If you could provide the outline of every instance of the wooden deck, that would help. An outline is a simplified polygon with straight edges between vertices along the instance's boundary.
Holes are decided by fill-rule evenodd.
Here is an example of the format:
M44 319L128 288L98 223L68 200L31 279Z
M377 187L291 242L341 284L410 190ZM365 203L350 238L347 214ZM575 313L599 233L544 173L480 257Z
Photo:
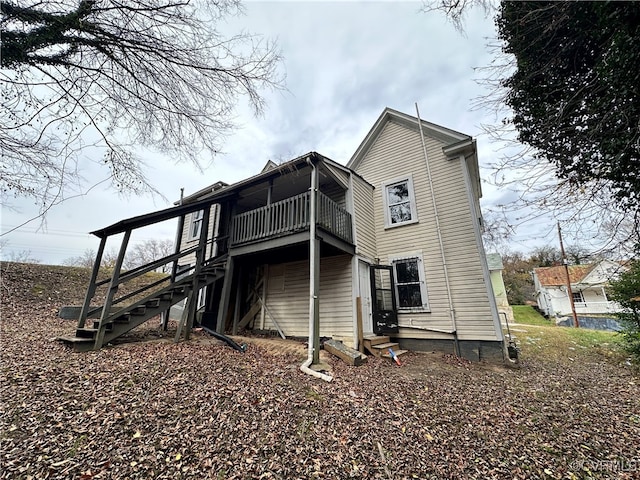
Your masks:
M235 246L262 241L309 230L310 224L310 193L307 192L246 212L233 216L230 237L231 246ZM325 194L318 193L318 226L339 238L349 243L353 243L351 215Z

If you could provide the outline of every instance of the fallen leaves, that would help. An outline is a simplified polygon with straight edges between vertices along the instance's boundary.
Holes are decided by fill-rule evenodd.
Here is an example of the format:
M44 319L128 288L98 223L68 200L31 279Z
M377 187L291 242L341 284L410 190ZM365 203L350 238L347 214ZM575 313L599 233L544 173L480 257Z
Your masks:
M364 367L352 367L333 361L334 382L327 384L299 372L294 356L274 354L252 344L244 355L214 342L161 343L132 343L85 354L74 354L49 338L68 331L72 323L55 318L56 305L79 303L85 285L45 272L37 282L38 270L7 272L3 266L1 401L0 478L100 479L151 478L165 479L412 478L426 479L461 478L634 478L639 472L615 470L617 465L637 465L637 443L640 433L638 382L629 370L585 352L579 361L528 359L524 346L521 370L489 368L448 355L408 353L400 369L385 359L372 358ZM45 290L28 288L33 283L49 285L59 294L47 294Z

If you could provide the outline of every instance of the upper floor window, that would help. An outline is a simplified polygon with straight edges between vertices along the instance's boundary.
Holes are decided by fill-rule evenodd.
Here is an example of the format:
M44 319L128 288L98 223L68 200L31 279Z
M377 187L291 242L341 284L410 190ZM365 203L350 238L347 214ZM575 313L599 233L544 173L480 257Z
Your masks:
M412 176L407 177L387 182L383 184L383 199L385 210L385 227L387 228L419 222L418 221Z
M423 262L421 255L417 255L404 258L394 259L392 262L394 274L398 311L428 311L429 309Z
M196 239L200 237L202 227L204 210L198 210L200 211L193 212L191 216L191 222L189 230L188 240Z

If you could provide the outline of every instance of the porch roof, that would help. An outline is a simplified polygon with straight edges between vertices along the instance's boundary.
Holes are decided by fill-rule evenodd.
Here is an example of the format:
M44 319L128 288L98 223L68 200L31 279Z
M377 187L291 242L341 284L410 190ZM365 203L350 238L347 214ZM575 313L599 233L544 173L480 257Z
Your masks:
M285 174L305 165L308 160L316 163L323 162L342 171L357 175L346 167L316 152L310 152L270 169L265 169L261 173L229 185L222 182L217 182L210 186L182 199L182 204L165 209L122 220L109 226L90 233L101 238L109 236L174 218L199 210L220 200L233 197L241 189Z
M91 232L92 235L103 238L130 230L143 227L174 218L199 210L204 209L212 203L210 199L172 207L154 212L122 220L107 227ZM224 195L220 195L215 198L219 199L232 195L232 191Z

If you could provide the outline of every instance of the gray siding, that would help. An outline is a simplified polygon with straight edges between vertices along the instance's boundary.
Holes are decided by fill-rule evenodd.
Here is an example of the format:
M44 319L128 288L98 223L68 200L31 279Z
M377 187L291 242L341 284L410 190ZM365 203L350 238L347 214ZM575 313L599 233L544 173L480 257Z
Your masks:
M442 338L447 336L429 330L450 331L452 326L443 267L425 161L419 131L389 121L355 170L376 187L374 191L376 255L383 263L388 263L389 258L409 252L421 251L423 255L430 313L399 314L400 336L406 338ZM442 152L443 142L426 136L427 148L441 228L459 338L473 340L497 340L501 338L495 330L494 321L483 274L483 270L473 222L477 221L475 213L469 205L463 167L459 159L448 160ZM382 190L381 186L384 182L412 173L419 223L385 229ZM358 243L362 241L359 234Z
M189 233L190 231L192 218L194 213L186 215L184 227L180 242L181 251L197 245L199 240L198 238L193 239L189 239ZM211 208L208 231L208 238L213 238L216 226L218 213L220 208L219 204L214 204ZM189 264L194 265L195 263L195 254L191 254L180 259L178 264L183 265ZM211 256L211 246L209 246L207 250L207 255Z
M332 182L332 184L320 187L321 192L328 196L332 200L338 204L341 207L346 209L346 200L345 191L338 185Z
M307 261L302 261L270 266L267 286L266 305L285 335L289 336L308 337L309 329L309 266ZM353 343L353 313L351 289L351 257L346 255L322 258L320 269L320 335L339 339L349 343ZM276 329L268 315L265 318L265 329Z

